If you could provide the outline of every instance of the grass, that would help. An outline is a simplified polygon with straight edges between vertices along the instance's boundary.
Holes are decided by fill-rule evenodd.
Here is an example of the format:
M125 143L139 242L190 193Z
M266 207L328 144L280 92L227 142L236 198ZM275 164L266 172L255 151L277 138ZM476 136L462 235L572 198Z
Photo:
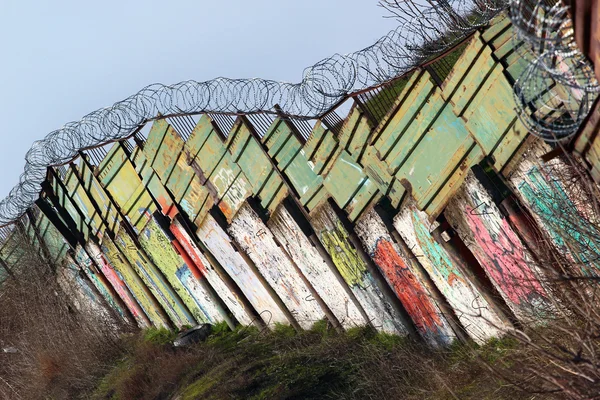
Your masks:
M100 382L91 397L96 400L147 399L176 399L180 400L203 399L302 399L325 398L346 399L379 398L434 399L467 398L488 399L505 398L518 399L527 397L487 371L486 363L493 365L508 362L518 344L508 339L494 340L483 346L455 344L448 349L432 350L422 345L397 336L376 332L368 328L353 328L342 334L328 328L326 322L318 321L311 330L299 333L288 325L276 325L272 331L260 331L255 328L241 327L233 331L217 325L207 341L185 349L176 349L164 341L166 335L158 330L146 331L130 339L127 353Z

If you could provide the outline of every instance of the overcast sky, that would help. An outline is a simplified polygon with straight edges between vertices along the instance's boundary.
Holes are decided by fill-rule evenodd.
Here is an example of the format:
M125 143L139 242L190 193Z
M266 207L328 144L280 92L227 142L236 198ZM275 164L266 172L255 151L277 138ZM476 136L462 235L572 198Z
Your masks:
M303 68L334 53L348 53L365 47L396 26L393 20L383 18L384 10L377 6L376 0L316 0L288 1L254 0L204 1L200 0L154 1L105 0L100 2L78 1L52 1L0 0L0 38L1 42L0 89L0 110L3 140L0 157L0 199L16 184L24 164L24 156L33 141L94 110L111 104L133 94L146 85L157 82L168 84L188 79L207 80L218 76L235 77L259 77L295 82L300 81Z

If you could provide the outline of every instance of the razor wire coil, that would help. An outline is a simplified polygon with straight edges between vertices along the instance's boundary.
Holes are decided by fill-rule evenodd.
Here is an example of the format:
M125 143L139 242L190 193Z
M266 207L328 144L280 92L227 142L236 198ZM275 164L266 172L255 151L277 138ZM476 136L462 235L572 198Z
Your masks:
M398 20L399 26L367 48L345 55L336 54L305 68L300 83L289 83L263 79L233 79L221 77L207 81L188 80L171 85L153 84L145 87L135 94L108 107L97 110L48 134L44 139L35 141L25 157L25 166L18 183L0 203L0 225L9 224L19 218L37 199L48 167L66 164L77 157L80 151L129 137L149 121L162 118L205 113L235 115L248 115L264 113L302 120L319 118L355 93L377 87L405 74L457 44L474 31L488 24L492 18L509 6L506 0L434 0L416 1L381 0L379 4ZM511 16L520 38L527 41L534 51L543 49L571 60L575 57L571 42L565 45L564 40L572 38L563 8L555 7L540 26L540 21L524 17L534 7L522 7L528 0L512 0L510 4ZM527 74L548 73L550 77L584 92L587 99L570 99L576 117L574 125L566 123L559 132L561 138L571 134L580 114L587 108L589 94L597 92L597 84L547 67L538 60ZM527 107L532 101L531 86L522 85L531 78L526 75L516 83L516 98L523 115L527 114ZM547 138L548 126L540 127L538 121L529 118L525 126ZM542 26L554 33L547 38L539 34Z

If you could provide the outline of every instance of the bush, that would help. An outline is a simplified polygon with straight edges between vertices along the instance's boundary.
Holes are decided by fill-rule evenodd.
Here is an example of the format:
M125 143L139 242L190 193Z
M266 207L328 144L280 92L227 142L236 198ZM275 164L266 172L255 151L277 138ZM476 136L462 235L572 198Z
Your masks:
M176 339L177 333L168 329L164 328L147 328L143 333L143 337L144 341L159 345L163 345L170 344Z
M0 353L0 398L11 399L34 399L41 398L64 399L77 399L96 385L99 378L106 374L118 358L123 356L125 350L124 343L117 336L125 330L119 330L119 323L115 320L107 321L105 317L77 310L70 302L57 283L50 267L26 241L22 240L18 244L22 257L18 265L12 268L12 275L0 285L0 348L10 347L16 349L16 353Z

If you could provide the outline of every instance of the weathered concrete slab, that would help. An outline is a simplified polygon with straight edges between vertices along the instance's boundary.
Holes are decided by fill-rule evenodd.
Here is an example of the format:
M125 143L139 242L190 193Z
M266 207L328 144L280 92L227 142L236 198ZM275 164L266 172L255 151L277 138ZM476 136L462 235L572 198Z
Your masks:
M129 236L122 226L116 236L115 243L119 249L129 261L133 268L160 304L175 326L180 327L187 325L193 325L195 322L194 318L161 272L142 248L137 246L133 239Z
M197 234L200 239L236 283L253 306L257 313L259 313L265 324L272 326L276 323L289 323L288 319L276 303L270 296L263 284L231 244L231 239L228 235L218 224L211 215L207 216L198 228Z
M425 213L417 210L413 204L406 204L394 219L394 226L412 250L435 284L445 297L457 315L467 334L478 343L482 343L492 337L501 335L504 324L473 285L454 264L451 258L446 252L433 238L430 233L430 224Z
M70 299L77 310L87 314L96 316L100 321L104 321L108 324L113 324L114 322L110 312L106 307L102 300L96 293L85 278L81 276L79 267L72 257L67 256L64 263L57 268L57 273L56 278L58 283L61 288Z
M403 335L407 334L406 328L402 325L401 320L392 307L385 299L381 291L377 286L374 279L368 271L366 266L348 240L348 234L341 222L329 204L325 203L310 214L310 221L320 240L344 279L350 287L376 328L385 332Z
M216 306L213 302L210 296L193 276L188 266L174 250L170 241L162 230L157 222L153 218L148 223L140 234L140 244L145 251L152 259L154 263L162 272L172 287L190 311L197 322L207 322L212 323L222 321L222 318Z
M569 180L569 167L559 159L555 159L548 163L543 163L540 157L550 149L542 143L536 141L523 155L518 165L509 178L512 185L522 202L526 205L538 224L549 236L556 249L578 267L583 274L590 275L598 275L600 270L600 244L592 238L597 238L600 233L595 225L591 223L585 209L585 195L583 191L572 188L572 184Z
M75 251L75 259L77 263L82 269L97 290L107 303L125 322L129 322L126 316L126 312L121 301L114 293L105 278L96 267L82 246L78 245Z
M128 260L119 250L115 244L108 236L104 236L101 246L102 253L106 258L110 265L114 267L115 271L123 281L153 326L169 328L170 324L167 316L163 311L160 305L156 300L151 292L132 267Z
M419 271L415 270L407 259L407 255L402 252L394 242L383 221L372 208L364 214L357 222L356 231L365 248L376 264L411 318L418 331L429 344L436 346L450 344L456 337L441 310L434 300Z
M120 275L108 261L104 254L99 246L91 241L86 244L86 248L91 258L95 260L97 266L99 266L101 272L113 288L116 293L120 298L131 314L140 328L147 328L151 326L151 322L150 321L125 283L122 279Z
M317 321L324 318L324 312L320 308L318 304L312 297L311 293L286 255L278 246L274 240L271 232L249 205L244 204L234 218L228 231L241 248L252 260L260 272L275 291L301 327L308 329Z
M526 248L524 244L510 226L484 187L480 184L471 171L459 192L450 202L444 213L449 222L457 231L463 241L472 252L486 272L500 294L517 317L523 321L530 321L546 314L551 310L550 300L546 291L540 282L538 269L533 257Z
M188 234L186 230L178 221L174 221L170 228L172 233L181 245L196 267L199 271L202 279L206 279L234 316L240 324L248 325L252 323L252 310L245 310L241 303L227 286L223 280L196 244L194 239Z
M347 295L341 284L318 252L303 233L298 225L290 214L284 207L280 207L268 222L268 226L273 234L285 248L306 277L344 328L364 325L366 322L353 302Z

